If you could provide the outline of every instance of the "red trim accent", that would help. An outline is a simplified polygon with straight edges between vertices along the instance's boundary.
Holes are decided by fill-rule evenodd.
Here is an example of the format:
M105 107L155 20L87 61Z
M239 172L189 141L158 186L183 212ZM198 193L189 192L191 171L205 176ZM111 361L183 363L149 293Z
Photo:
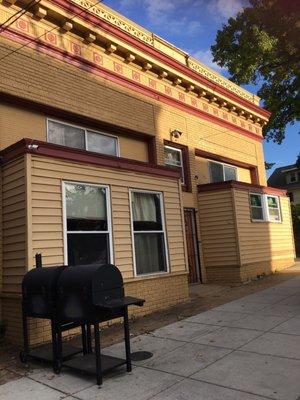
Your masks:
M195 155L199 157L208 158L212 160L213 160L229 164L240 167L249 169L255 167L256 167L256 165L243 162L224 156L219 155L212 153L199 149L195 148Z
M133 37L122 30L107 23L100 18L92 14L87 9L85 12L80 18L93 24L107 32L119 38L136 47L143 52L155 57L161 61L167 64L171 67L174 68L209 87L211 89L215 91L217 89L219 93L224 95L235 101L268 118L271 114L270 112L242 98L228 90L195 72L186 66L180 63L156 49L138 39ZM75 14L82 14L83 8L65 1L66 0L48 0L51 2L62 7L62 8Z
M251 164L243 162L224 156L219 155L202 150L198 149L195 149L195 154L196 156L205 158L233 165L239 167L247 169L250 171L251 183L255 185L259 185L259 180L258 169L256 165Z
M155 165L147 163L119 157L109 156L83 150L70 148L63 146L36 140L27 138L25 138L0 152L1 160L2 165L25 154L32 154L42 156L51 157L73 162L94 165L101 167L125 170L133 172L149 174L174 179L179 179L180 175L178 171L168 167ZM30 145L38 145L37 149L30 148Z
M190 165L189 158L189 150L188 146L184 145L174 142L166 140L164 140L164 145L165 145L176 148L182 150L183 165L184 173L184 179L185 183L186 184L182 185L182 190L186 192L192 192L191 179Z
M281 189L251 184L243 182L235 181L224 181L226 182L221 182L205 184L197 185L199 193L203 192L220 190L229 189L236 189L247 190L251 192L255 192L268 194L272 195L285 196L287 195L287 191Z
M27 46L36 50L36 43L39 47L39 51L48 54L82 69L108 79L111 81L134 90L135 91L159 101L187 112L201 118L237 132L245 136L260 142L263 142L263 137L259 136L244 129L221 119L215 116L194 108L175 99L171 98L166 95L151 88L145 87L137 81L133 82L127 78L104 68L96 64L75 55L71 55L66 52L54 47L50 44L39 41L31 41L33 42ZM24 39L32 39L31 37L23 34L14 32L9 28L0 35L19 41L23 43Z
M259 185L259 176L258 167L254 167L250 168L250 171L251 183L255 185Z

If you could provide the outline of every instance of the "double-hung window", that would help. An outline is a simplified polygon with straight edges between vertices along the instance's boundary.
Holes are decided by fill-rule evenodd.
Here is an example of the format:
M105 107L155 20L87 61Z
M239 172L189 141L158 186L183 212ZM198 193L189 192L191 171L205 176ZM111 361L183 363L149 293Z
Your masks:
M281 215L280 208L279 197L270 195L255 193L250 193L250 205L251 217L252 221L264 221L277 222L281 222Z
M280 222L281 220L281 216L279 203L279 199L277 196L273 196L267 195L266 197L268 216L268 220L274 222Z
M131 190L131 213L132 223L133 245L135 261L135 269L137 275L161 273L168 271L168 261L166 237L165 229L162 193L135 190Z
M108 187L82 183L63 182L64 207L65 245L65 262L69 265L107 264L112 261L111 223L109 201L109 191Z
M210 161L209 164L210 178L210 182L213 183L226 181L233 180L237 180L237 168L233 166L217 162Z
M261 194L250 194L250 203L251 215L251 219L254 221L264 221L265 217L264 212L263 195Z
M101 132L97 132L79 127L75 126L52 120L47 120L47 140L52 143L74 148L115 156L119 156L119 146L117 137Z

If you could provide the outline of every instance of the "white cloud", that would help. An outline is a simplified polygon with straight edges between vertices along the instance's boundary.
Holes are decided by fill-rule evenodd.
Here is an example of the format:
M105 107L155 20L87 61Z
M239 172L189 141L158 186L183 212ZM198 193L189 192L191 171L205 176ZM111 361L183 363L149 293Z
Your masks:
M191 55L200 61L207 66L211 68L220 73L223 73L221 72L225 70L224 69L220 67L220 66L213 62L213 57L211 52L208 48L208 50L199 50L195 52L190 52Z
M201 23L197 20L189 20L185 15L181 15L175 10L193 5L195 0L125 0L120 0L119 5L124 9L129 9L137 5L142 6L149 21L154 26L159 27L163 27L173 34L181 34L183 29L186 35L193 35L200 32L202 29Z
M234 17L238 12L242 10L246 3L246 0L210 0L207 6L208 11L218 19L227 19L231 17Z

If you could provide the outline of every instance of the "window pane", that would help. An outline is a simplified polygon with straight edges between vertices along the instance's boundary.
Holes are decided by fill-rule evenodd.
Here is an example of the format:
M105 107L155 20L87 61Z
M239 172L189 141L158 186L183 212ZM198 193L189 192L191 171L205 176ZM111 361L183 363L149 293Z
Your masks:
M136 266L137 274L146 274L150 273L163 272L167 270L165 249L164 242L164 237L163 233L137 233L134 235L135 243L135 250Z
M100 153L117 156L118 155L117 146L117 140L116 138L101 134L92 132L87 132L87 150Z
M280 214L279 209L269 208L269 217L270 221L280 221Z
M263 211L262 208L256 207L252 207L251 210L251 218L254 220L262 220L264 219L263 215Z
M160 196L156 194L150 193L132 192L132 197L133 226L135 231L156 230L162 230L162 225L160 203Z
M48 140L49 142L74 148L85 149L85 131L82 129L64 124L52 121L48 121Z
M89 233L67 234L68 244L68 265L85 265L94 264L101 265L106 264L110 262L109 257L109 239L108 234Z
M236 168L228 166L225 165L224 168L225 177L225 181L232 180L237 180L237 177Z
M168 165L172 166L181 167L182 166L182 162L181 151L182 150L173 148L166 147L164 148L165 154L165 164Z
M108 229L106 207L106 189L101 187L79 184L65 184L66 202L67 226L67 231L89 231L102 230L106 231Z
M276 197L273 197L267 196L267 201L269 209L270 208L278 208L278 202Z
M250 197L251 206L261 207L262 205L261 197L262 196L258 195L251 194Z
M210 162L209 161L210 175L212 184L214 182L219 182L224 181L223 174L223 165L218 163Z

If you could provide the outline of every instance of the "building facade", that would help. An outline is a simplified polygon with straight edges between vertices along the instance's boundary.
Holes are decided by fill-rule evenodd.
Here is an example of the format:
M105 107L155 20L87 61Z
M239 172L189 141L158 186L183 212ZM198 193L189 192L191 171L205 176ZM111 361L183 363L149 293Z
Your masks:
M1 281L1 317L7 324L9 339L17 343L21 337L20 294L22 277L27 270L34 267L34 253L42 253L44 265L79 264L114 262L120 269L124 278L127 293L146 298L146 306L133 312L146 314L188 300L188 284L206 282L245 282L260 275L292 266L295 258L289 200L284 190L267 187L262 146L262 129L270 114L259 106L259 98L232 83L180 50L105 6L88 0L43 0L0 31L0 47L1 101L0 105L1 203L0 259ZM0 6L0 23L5 22L17 12L29 6L29 1L4 0ZM43 321L31 324L31 343L49 339L49 328Z
M280 188L286 190L291 202L295 205L300 205L300 168L297 164L289 165L275 169L268 180L268 184L273 187Z

